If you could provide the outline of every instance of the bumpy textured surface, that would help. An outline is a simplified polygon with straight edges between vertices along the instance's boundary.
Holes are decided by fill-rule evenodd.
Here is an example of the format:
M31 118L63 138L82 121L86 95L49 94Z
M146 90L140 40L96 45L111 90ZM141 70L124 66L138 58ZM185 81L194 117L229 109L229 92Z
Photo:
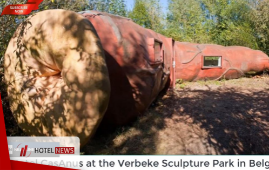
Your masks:
M110 88L109 77L102 46L99 38L92 24L86 19L80 15L74 12L62 10L46 10L33 15L20 25L9 43L5 56L5 79L8 85L8 93L10 100L10 106L16 120L23 131L30 135L46 136L79 136L82 145L86 143L96 130L103 117L108 105L110 92Z
M100 38L105 53L107 65L109 73L111 88L111 94L108 108L102 121L101 128L107 129L113 126L123 125L128 123L139 115L143 114L167 83L169 78L169 74L167 74L163 68L163 59L156 61L154 58L154 43L153 39L157 39L161 41L166 38L150 30L144 28L136 24L128 18L112 15L104 12L92 11L79 12L92 23L96 30ZM170 56L168 50L166 50L167 58ZM161 51L160 53L156 56L161 56Z

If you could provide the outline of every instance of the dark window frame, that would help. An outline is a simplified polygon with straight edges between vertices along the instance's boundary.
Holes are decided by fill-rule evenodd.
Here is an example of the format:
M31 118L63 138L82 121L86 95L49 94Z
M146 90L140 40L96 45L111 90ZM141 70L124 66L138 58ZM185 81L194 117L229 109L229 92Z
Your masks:
M202 63L201 61L202 65L202 69L207 69L218 68L222 68L223 60L223 56L219 55L203 55L202 58ZM205 66L205 57L217 57L221 58L220 61L221 62L219 67L219 65L217 66Z
M164 52L163 46L163 42L161 40L154 38L147 38L148 51L149 57L149 64L152 65L159 65L163 63L164 62L163 55L163 50ZM157 43L160 48L159 51L158 49L159 53L155 53L156 51L155 47Z
M163 58L163 52L164 54L163 50L164 52L163 47L163 42L157 39L154 39L154 58L155 62L163 62L164 61ZM156 56L155 49L156 48L155 43L159 44L160 46L159 52L158 56Z

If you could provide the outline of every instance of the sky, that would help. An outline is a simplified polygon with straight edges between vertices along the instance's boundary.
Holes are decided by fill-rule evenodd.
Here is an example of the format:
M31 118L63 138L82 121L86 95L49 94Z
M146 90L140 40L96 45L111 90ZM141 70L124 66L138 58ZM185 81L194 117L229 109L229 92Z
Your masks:
M162 6L164 14L165 13L166 13L168 6L168 0L160 0L160 5ZM134 7L134 0L126 0L127 9L130 10Z

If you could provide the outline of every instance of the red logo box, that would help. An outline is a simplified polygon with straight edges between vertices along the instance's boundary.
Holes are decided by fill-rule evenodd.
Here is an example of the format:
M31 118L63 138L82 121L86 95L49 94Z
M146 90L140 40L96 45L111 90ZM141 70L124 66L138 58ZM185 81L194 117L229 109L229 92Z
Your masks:
M55 147L55 154L75 154L75 148L73 147Z

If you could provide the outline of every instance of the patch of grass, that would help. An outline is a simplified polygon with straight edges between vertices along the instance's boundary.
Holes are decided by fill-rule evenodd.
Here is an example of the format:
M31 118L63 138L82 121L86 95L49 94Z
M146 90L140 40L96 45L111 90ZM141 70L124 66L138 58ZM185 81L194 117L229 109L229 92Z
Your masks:
M186 86L186 84L183 79L176 79L175 85L176 83L176 89L184 89Z
M184 84L176 84L176 89L184 89L186 86L186 84L182 83Z
M244 74L248 75L256 75L258 73L255 71L250 71Z
M196 82L200 85L205 85L206 83L207 82L203 80L199 80Z
M176 84L182 84L184 82L183 79L176 79L175 85Z

